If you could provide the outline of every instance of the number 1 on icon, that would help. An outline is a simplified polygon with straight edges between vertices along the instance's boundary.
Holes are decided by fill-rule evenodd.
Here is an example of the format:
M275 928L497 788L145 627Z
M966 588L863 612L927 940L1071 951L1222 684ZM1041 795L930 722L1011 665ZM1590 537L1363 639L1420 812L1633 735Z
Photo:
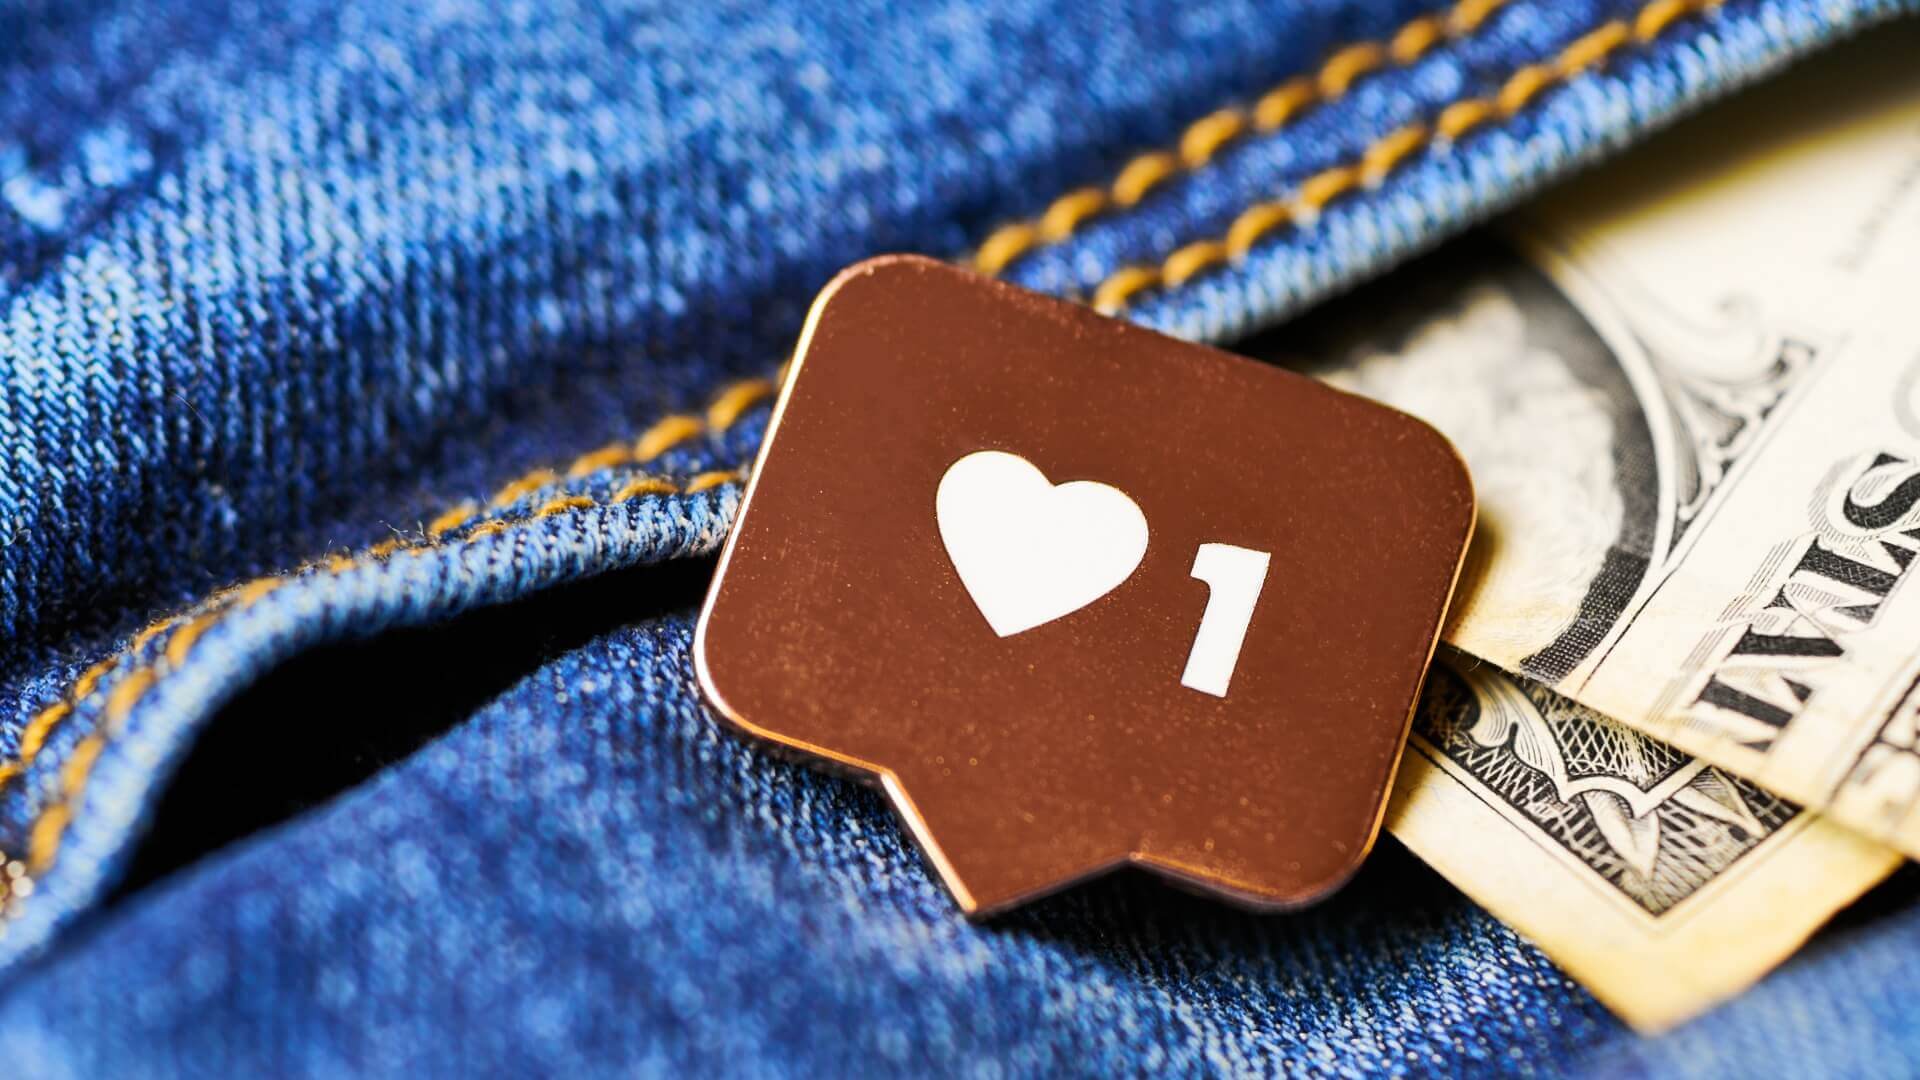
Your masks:
M1206 543L1199 546L1190 576L1209 584L1209 597L1181 681L1182 685L1219 697L1225 696L1269 567L1270 553L1219 543Z

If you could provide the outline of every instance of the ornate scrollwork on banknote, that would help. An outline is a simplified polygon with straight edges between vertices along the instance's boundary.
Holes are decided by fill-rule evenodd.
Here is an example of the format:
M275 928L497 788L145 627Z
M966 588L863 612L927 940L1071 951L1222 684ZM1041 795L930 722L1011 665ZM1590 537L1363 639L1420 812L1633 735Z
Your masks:
M1696 893L1789 824L1800 810L1778 797L1570 701L1535 683L1517 679L1487 665L1464 664L1455 659L1436 666L1415 729L1419 752L1472 780L1491 798L1512 809L1534 831L1651 916L1661 916Z
M1833 913L1898 864L1896 854L1706 763L1607 718L1540 685L1456 653L1448 653L1434 666L1386 824L1398 838L1494 913L1537 943L1614 1010L1645 1030L1666 1027L1747 986L1787 955Z
M1475 475L1481 518L1445 639L1461 651L1435 671L1387 827L1467 892L1532 939L1630 1021L1653 1028L1671 1023L1754 980L1898 861L1877 839L1920 855L1920 584L1920 392L1920 311L1907 296L1920 265L1920 29L1906 28L1862 44L1748 95L1533 205L1495 238L1451 248L1250 347L1426 418L1454 439Z
M1787 349L1749 304L1715 336L1719 365L1685 374L1644 351L1632 366L1551 278L1503 244L1462 246L1384 286L1401 301L1386 320L1365 293L1263 344L1272 351L1318 358L1309 369L1339 385L1416 410L1449 433L1473 467L1482 509L1481 538L1469 560L1464 604L1451 631L1524 675L1448 651L1433 668L1387 827L1469 894L1528 936L1623 1016L1646 1029L1669 1025L1750 984L1897 863L1896 855L1729 771L1579 704L1545 684L1592 661L1662 567L1686 504L1709 505L1714 487L1731 484L1818 355L1814 347ZM1683 418L1649 412L1678 386L1709 402ZM1693 469L1712 461L1695 487L1661 483L1677 461Z
M1292 346L1324 361L1321 375L1430 419L1458 443L1481 488L1480 531L1445 638L1467 652L1533 678L1640 731L1903 849L1920 855L1920 764L1911 694L1920 666L1920 422L1920 314L1908 297L1920 260L1920 70L1910 63L1920 35L1908 29L1786 78L1531 206L1498 248L1449 255L1397 285L1407 310L1386 321L1327 318L1293 331Z

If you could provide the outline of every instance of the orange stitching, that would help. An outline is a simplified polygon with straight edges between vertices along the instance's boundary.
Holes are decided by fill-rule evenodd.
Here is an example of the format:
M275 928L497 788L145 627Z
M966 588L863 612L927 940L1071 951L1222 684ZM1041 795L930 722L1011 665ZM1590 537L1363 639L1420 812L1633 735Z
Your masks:
M680 444L705 433L705 426L699 418L685 415L672 415L658 422L636 441L634 449L635 460L643 462L651 460Z
M995 273L1034 246L1038 232L1037 227L1023 223L1014 223L999 228L989 235L976 251L973 258L975 267L987 273ZM1119 195L1120 183L1128 178L1128 172L1123 170L1120 179L1115 182L1116 198L1120 199L1123 206L1131 205L1132 200ZM1136 162L1128 167L1129 171L1140 163Z
M1185 246L1168 257L1163 268L1163 277L1168 285L1177 286L1200 271L1224 261L1227 251L1225 244L1217 241L1203 240Z
M63 801L51 805L39 815L29 832L28 864L32 872L38 873L51 863L71 812ZM97 731L85 737L74 749L71 757L62 767L60 775L63 790L76 783L84 783L105 741ZM57 825L47 826L48 817L57 818Z
M994 230L975 250L970 261L976 270L994 276L1031 251L1068 239L1084 222L1109 209L1131 207L1170 177L1205 166L1227 145L1252 131L1271 132L1287 124L1309 106L1340 98L1362 77L1392 65L1410 65L1441 41L1471 34L1508 0L1459 0L1448 13L1423 15L1402 26L1384 42L1359 42L1333 51L1313 75L1293 78L1262 94L1251 108L1220 108L1186 126L1172 150L1151 151L1132 158L1107 185L1079 188L1055 199L1035 218L1007 223Z
M1112 188L1114 199L1120 207L1132 207L1156 185L1179 170L1178 158L1169 152L1154 152L1137 158L1125 166L1114 182ZM981 265L976 261L977 268L992 273L1003 267L1005 263L992 267ZM1014 255L1025 253L1024 249Z
M1145 267L1127 267L1111 275L1096 288L1092 301L1094 308L1104 313L1116 312L1123 309L1132 295L1159 282L1159 271Z
M1329 201L1351 190L1359 184L1360 176L1358 168L1351 166L1338 166L1323 171L1309 178L1302 184L1295 198L1303 216L1315 215Z
M1227 235L1227 246L1230 259L1237 260L1245 256L1249 249L1270 231L1291 221L1293 216L1291 205L1284 202L1270 202L1257 205L1240 214L1232 224Z
M670 414L652 425L632 442L615 443L576 457L565 470L565 478L576 479L619 465L644 463L693 438L732 426L747 410L777 392L779 379L749 378L730 383L714 397L703 418L682 414ZM486 503L493 508L506 506L542 488L560 482L562 475L542 466L506 483ZM436 516L424 528L426 535L434 538L469 523L481 508L466 501ZM407 543L397 539L391 547L369 551L375 555L386 555Z
M271 577L254 580L238 588L218 591L211 602L232 601L225 607L209 611L188 621L177 615L152 622L118 655L95 664L75 683L69 699L43 711L42 718L53 713L53 720L68 715L100 685L100 678L123 658L134 653L157 633L153 628L179 627L164 649L162 659L133 670L110 690L103 710L104 724L80 741L60 770L62 799L41 811L30 829L28 864L36 873L51 863L71 814L71 802L84 785L108 735L120 729L131 710L158 679L160 661L177 668L194 641L225 612L246 608L281 585L284 579ZM19 761L11 768L0 770L0 776L9 779L24 772L44 744L45 733L53 725L50 719L29 741L24 733Z
M1386 50L1376 43L1364 43L1351 46L1336 53L1322 67L1317 80L1324 99L1329 100L1342 96L1357 79L1384 66L1389 58Z
M1300 112L1319 100L1319 91L1314 79L1302 76L1281 85L1268 92L1257 101L1254 108L1255 125L1263 132L1271 132L1283 126Z
M110 723L116 724L123 721L134 704L141 698L154 682L155 676L153 667L142 667L131 672L117 684L108 696L104 712Z
M164 654L169 666L177 668L183 663L188 653L204 632L212 626L218 617L218 612L209 612L191 621L183 626L170 637Z
M179 670L203 635L227 615L250 606L285 583L284 577L271 576L214 591L196 617L172 616L149 623L116 654L94 663L80 675L63 698L43 708L24 728L15 760L0 763L0 786L24 775L52 732L98 689L105 675L160 634L173 629L160 658L130 672L109 693L102 726L81 739L59 771L61 796L38 813L29 828L27 872L36 876L52 864L94 764L106 743L164 672ZM622 445L618 456L603 451L581 456L574 464L592 458L611 466L626 463L630 454L643 460L708 430L722 430L737 421L748 409L777 391L778 381L759 378L738 381L721 390L708 408L705 423L693 417L670 416L650 427L630 449ZM691 479L683 490L658 477L641 477L624 485L613 499L616 504L639 496L703 491L740 478L742 470L705 472ZM537 469L503 485L490 501L497 509L561 479L551 469ZM425 535L434 539L471 521L480 510L469 501L441 513L425 525ZM545 503L532 518L599 505L585 496L561 496ZM510 523L496 518L472 528L464 539L470 541L506 530ZM337 574L362 564L347 555L332 555L321 561L322 570ZM366 553L378 557L411 546L407 539L398 537L371 545ZM16 888L13 893L15 905L27 893ZM14 915L18 908L9 906L3 914Z
M72 710L72 705L63 700L45 708L32 719L23 732L20 742L19 760L28 764L43 745L48 735Z
M63 800L43 812L30 831L27 863L36 875L50 865L56 854L66 826L71 817L71 805ZM105 736L96 730L76 745L68 761L61 767L60 782L63 790L78 790L89 778L93 767L105 745ZM46 820L51 817L56 823L49 828Z
M1700 7L1696 0L1654 0L1639 11L1634 20L1633 31L1635 37L1644 42L1652 40L1658 36L1674 21Z
M1116 315L1144 290L1181 285L1202 270L1245 257L1255 243L1284 225L1309 225L1325 205L1363 186L1374 187L1414 156L1438 144L1450 142L1496 117L1513 115L1528 106L1544 91L1603 63L1628 42L1649 40L1684 15L1712 10L1721 0L1651 0L1629 24L1619 19L1603 23L1562 48L1550 62L1528 64L1512 72L1493 95L1459 100L1444 107L1431 124L1411 124L1380 137L1363 150L1357 162L1331 167L1303 181L1290 199L1259 202L1238 214L1221 238L1188 242L1154 265L1121 266L1093 288L1091 303L1101 313ZM1454 10L1450 27L1457 34L1479 25L1503 0L1464 0ZM1335 74L1359 70L1374 57L1355 52Z
M425 532L430 537L436 537L469 521L478 511L478 507L469 501L453 507L434 518L426 525Z
M539 518L549 517L572 510L594 506L593 500L584 496L563 496L552 500L541 506L532 516Z
M1456 140L1495 115L1496 111L1494 104L1484 99L1472 99L1448 105L1440 114L1434 124L1439 137L1448 141Z
M1367 148L1362 157L1360 172L1362 183L1370 187L1378 185L1404 158L1417 151L1429 141L1429 132L1425 125L1415 123L1407 126L1385 136Z
M77 745L68 761L63 764L61 771L62 786L83 782L104 746L104 739L99 732L90 734Z
M557 482L562 478L551 469L542 468L533 471L503 485L488 501L488 507L497 508L511 504L539 489Z
M566 471L567 478L577 478L625 463L628 459L631 452L627 443L617 443L580 455L570 464Z
M1626 25L1617 21L1608 23L1580 38L1561 51L1556 64L1563 77L1569 77L1599 63L1623 44L1630 31Z
M732 384L715 397L707 412L707 425L716 432L731 427L747 409L773 395L777 392L778 386L774 380L763 378L751 378Z
M1445 19L1435 14L1411 21L1394 35L1389 44L1388 50L1394 62L1403 66L1415 62L1442 40L1446 33L1447 23Z
M75 681L73 689L74 693L81 696L90 695L104 676L117 662L115 658L108 658L92 665Z
M130 650L139 651L169 626L168 620L162 619L150 623L134 635L130 643Z
M1560 80L1561 76L1556 66L1537 64L1520 68L1512 74L1496 95L1496 101L1502 113L1510 117L1519 112L1544 88Z
M1506 2L1506 0L1463 0L1450 13L1448 19L1450 31L1456 34L1469 33L1476 29L1494 12Z
M30 829L28 844L30 855L28 861L30 872L36 876L50 867L57 854L59 845L65 829L71 818L71 811L65 802L50 804L36 819Z
M683 490L689 494L702 492L740 479L741 471L737 469L731 470L713 470L699 474L688 481Z
M623 502L641 496L673 493L677 490L671 482L657 477L642 477L627 484L613 495L614 502Z
M27 862L36 874L52 864L75 806L110 735L122 729L130 713L163 676L160 661L133 670L109 691L102 728L88 734L77 744L60 771L61 799L42 810L30 829ZM271 576L250 582L236 592L237 602L224 610L206 612L182 624L162 652L166 671L176 670L185 662L197 640L223 616L247 607L280 586L286 579ZM713 470L697 475L680 488L661 478L640 478L623 487L613 500L614 504L640 494L697 493L740 479L742 470ZM535 513L534 520L573 509L584 509L602 505L583 495L554 499ZM505 531L513 523L496 518L471 529L464 542ZM22 773L31 755L23 760L0 765L0 781ZM45 712L71 712L71 705L63 701ZM343 558L338 571L360 565L353 560ZM178 620L165 620L161 625L178 624Z
M1108 196L1098 188L1082 188L1056 199L1043 213L1037 224L1038 234L1048 242L1057 242L1071 234L1081 222L1104 207Z
M282 578L270 576L250 581L237 592L236 607L242 609L249 607L284 584Z
M92 694L105 674L118 663L118 657L110 657L90 665L76 680L66 697L47 706L35 715L23 729L15 759L0 766L0 786L21 775L37 756L54 730L73 713L75 707ZM156 624L150 624L140 634L146 634ZM129 644L129 652L138 646Z
M1245 130L1247 119L1239 109L1222 109L1196 122L1188 128L1179 141L1179 156L1188 169L1193 169L1205 164L1223 144L1241 134Z
M1224 241L1201 241L1182 247L1159 268L1125 267L1095 288L1094 307L1117 312L1137 292L1167 282L1172 273L1184 278L1225 258L1240 258L1264 235L1301 217L1285 202L1265 202L1248 208L1231 224ZM1416 124L1389 134L1367 149L1360 165L1327 170L1307 183L1321 182L1320 203L1382 175L1426 144L1456 138L1489 119L1503 102L1469 98L1449 105L1436 120L1431 134ZM98 730L84 738L62 769L62 799L41 810L30 827L29 864L35 874L50 865L105 736ZM95 690L105 673L155 634L178 623L177 617L148 625L122 653L94 664L73 684L68 697L43 709L23 732L18 760L0 763L0 785L22 774L54 727ZM1501 91L1527 101L1548 86L1603 62L1629 39L1622 23L1606 23L1563 49L1538 84L1517 91L1536 77L1522 68ZM169 670L181 666L199 637L227 612L248 605L279 586L281 579L268 578L211 594L210 604L238 595L238 604L207 612L183 625L164 651ZM1254 106L1253 123L1260 131L1280 127L1316 98L1313 84L1296 79L1268 93ZM1171 155L1162 153L1135 159L1112 184L1112 198L1128 206L1179 167ZM1720 0L1652 0L1632 20L1631 38L1643 42L1655 38L1678 18L1714 7ZM784 381L785 367L774 381L756 380L731 387L710 407L709 422L716 428L725 426ZM995 232L975 255L977 263L998 242L999 262L984 269L993 273L1032 246L1038 229L1018 223ZM1430 16L1402 28L1387 50L1401 64L1429 49L1441 34ZM662 452L697 433L686 426L696 418L670 415L641 436L633 453ZM122 720L158 678L152 666L132 672L110 695L107 718ZM1456 36L1472 31L1508 0L1461 0L1446 17L1445 34ZM501 506L560 479L551 469L540 469L502 487L492 502ZM1085 189L1057 200L1050 211L1075 198L1074 211L1059 210L1055 229L1063 236L1098 209ZM659 478L644 477L628 483L614 494L614 502L682 490ZM433 518L424 531L436 537L470 521L478 509L465 502ZM715 471L692 478L684 491L703 491L740 478L741 472ZM1364 73L1361 54L1342 49L1347 84ZM467 541L506 530L509 522L494 519L471 529ZM1236 129L1207 146L1207 157L1244 128L1244 118L1236 114ZM623 461L608 448L588 455L611 466ZM342 557L334 562L339 571L358 564ZM1218 112L1202 120L1227 128ZM1309 212L1320 204L1297 196ZM1018 242L1003 239L1025 229Z

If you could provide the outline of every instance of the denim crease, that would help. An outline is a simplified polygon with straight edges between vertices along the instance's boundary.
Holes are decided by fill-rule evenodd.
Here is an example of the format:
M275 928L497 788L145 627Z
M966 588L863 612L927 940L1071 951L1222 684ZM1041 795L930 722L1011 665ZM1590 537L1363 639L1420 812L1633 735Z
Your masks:
M1911 950L1905 912L1805 956L1755 994L1662 1041L1638 1044L1534 950L1392 848L1335 904L1291 920L1242 917L1131 879L1099 883L985 928L960 920L872 793L771 759L715 730L687 679L688 611L619 631L550 663L422 753L329 805L263 832L102 913L158 793L212 711L295 651L520 598L569 580L713 551L731 519L737 488L612 498L643 471L687 479L744 463L764 429L765 405L656 459L555 478L429 543L421 530L458 493L578 458L779 359L817 286L842 263L884 249L967 253L997 225L1038 214L1055 194L1099 182L1222 103L1244 103L1348 41L1385 39L1428 8L1402 3L1053 5L1002 0L897 11L884 4L651 6L309 4L271 13L218 4L66 11L0 54L0 64L51 89L0 92L0 492L1 760L17 759L32 719L116 647L127 654L0 793L0 851L21 855L54 814L72 813L0 935L0 1028L30 1073L181 1072L695 1067L730 1039L741 1071L776 1073L872 1065L1090 1074L1143 1069L1349 1074L1690 1067L1711 1073L1814 1055L1825 1039L1795 991L1860 1001L1838 1026L1859 1047L1905 1046L1897 976L1866 941ZM1404 258L1717 96L1913 3L1727 0L1550 87L1516 114L1424 151L1227 264L1132 298L1127 317L1189 338L1228 342ZM1514 1L1406 65L1385 66L1281 129L1233 140L1206 162L1010 263L1008 279L1082 300L1120 267L1159 260L1453 100L1481 95L1639 3ZM224 585L264 575L279 584L207 624L176 664L165 632L127 648L135 629ZM389 555L284 575L279 568L400 535L416 542ZM1748 1059L1709 1032L1770 1032Z

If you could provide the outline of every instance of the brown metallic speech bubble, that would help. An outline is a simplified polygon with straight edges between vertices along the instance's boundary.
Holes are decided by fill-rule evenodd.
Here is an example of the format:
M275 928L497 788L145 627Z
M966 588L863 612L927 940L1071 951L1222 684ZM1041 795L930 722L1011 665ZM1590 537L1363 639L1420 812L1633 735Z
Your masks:
M1370 849L1475 518L1471 481L1451 444L1415 418L1279 369L1176 340L926 259L886 256L847 269L817 299L700 623L694 654L704 690L723 715L745 731L879 778L965 911L995 911L1126 862L1259 907L1289 908L1320 898L1347 880Z

